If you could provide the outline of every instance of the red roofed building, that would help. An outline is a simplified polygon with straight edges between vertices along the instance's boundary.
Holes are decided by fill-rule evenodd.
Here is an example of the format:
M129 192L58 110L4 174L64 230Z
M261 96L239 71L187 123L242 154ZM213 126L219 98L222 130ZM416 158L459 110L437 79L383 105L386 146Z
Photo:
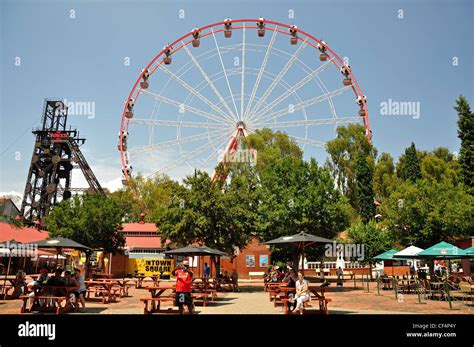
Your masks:
M121 275L129 273L133 271L131 268L132 267L133 259L148 259L163 258L166 245L170 243L169 239L162 243L162 239L158 229L154 223L138 222L140 223L123 223L121 232L125 238L125 244L126 254L124 255L117 254L112 257L111 272L115 275Z
M9 240L14 240L21 243L25 243L42 240L46 239L48 236L48 232L44 230L39 230L35 228L25 227L17 228L7 223L0 223L0 242L11 241Z

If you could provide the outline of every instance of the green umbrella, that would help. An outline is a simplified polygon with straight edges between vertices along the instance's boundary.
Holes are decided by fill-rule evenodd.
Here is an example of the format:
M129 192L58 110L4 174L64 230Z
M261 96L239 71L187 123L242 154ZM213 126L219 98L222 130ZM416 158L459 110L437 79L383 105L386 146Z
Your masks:
M472 247L471 247L467 249L463 250L465 254L464 258L474 258L474 246Z
M439 258L454 259L458 259L463 257L467 255L465 251L453 245L446 242L441 242L417 254L419 258Z
M390 261L388 260L400 261L400 260L404 261L413 260L409 258L404 258L394 257L394 254L398 253L398 251L393 249L390 250L385 252L374 257L373 259L378 260L383 260Z

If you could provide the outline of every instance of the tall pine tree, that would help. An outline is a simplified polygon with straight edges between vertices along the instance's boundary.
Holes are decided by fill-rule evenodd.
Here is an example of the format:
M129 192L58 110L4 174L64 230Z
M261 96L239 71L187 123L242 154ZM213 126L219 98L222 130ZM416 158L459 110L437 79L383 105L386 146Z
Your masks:
M359 153L357 157L355 174L356 176L356 189L357 203L358 211L364 223L368 223L370 220L374 219L375 213L374 197L373 184L373 171L368 162L366 157L363 153Z
M461 145L459 155L459 162L461 166L461 175L464 185L472 190L474 182L473 179L474 171L473 158L474 136L474 115L466 98L461 95L456 101L456 106L454 107L458 114L458 136L461 141Z
M413 142L411 144L405 151L404 165L401 167L402 171L400 176L405 180L410 181L414 183L422 177L421 170L421 165L420 158L418 157L416 148Z

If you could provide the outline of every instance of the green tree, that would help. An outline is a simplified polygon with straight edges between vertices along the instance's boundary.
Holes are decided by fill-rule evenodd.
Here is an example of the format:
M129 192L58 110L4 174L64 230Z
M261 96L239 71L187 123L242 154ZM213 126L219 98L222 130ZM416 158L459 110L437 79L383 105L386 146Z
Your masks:
M361 217L363 222L367 223L375 217L374 193L373 188L373 173L372 169L369 165L364 154L360 153L357 157L356 162L356 192L357 200L358 212Z
M410 146L405 150L404 157L399 159L399 164L397 168L397 172L398 176L404 180L407 180L411 182L415 182L422 177L421 174L421 170L420 157L419 157L414 143L412 142Z
M168 206L171 202L173 198L182 187L175 181L171 180L168 176L162 175L157 175L150 178L146 178L141 175L137 175L133 181L139 195L140 201L137 200L129 186L123 188L108 194L109 197L118 203L123 212L125 222L134 222L138 221L141 213L145 213L145 220L153 223L156 210Z
M243 194L253 185L243 179L236 180L228 185L218 182L212 184L209 174L197 171L194 175L186 177L183 182L185 188L173 200L169 206L159 208L155 216L157 225L162 232L164 237L168 238L180 246L184 246L195 243L201 243L233 255L234 247L244 248L249 240L253 222L249 217L249 200L244 199L238 200L235 191ZM230 195L225 195L228 190Z
M459 161L461 168L461 174L463 182L471 191L474 185L474 162L473 164L474 156L473 152L474 150L474 115L466 98L461 95L456 101L456 106L454 107L458 114L458 136L461 141L461 144L459 156Z
M395 167L392 156L390 154L383 152L379 157L375 165L374 172L374 193L377 199L382 200L388 197L393 190L397 184L397 178L395 172Z
M414 183L408 181L401 184L380 207L384 224L394 233L394 238L402 247L414 244L420 247L428 247L443 240L449 242L453 242L457 239L471 235L474 218L472 213L473 209L474 197L465 192L463 186L454 184L447 179L440 182L433 181L426 179L422 179Z
M461 179L460 174L460 166L458 160L455 159L453 154L446 148L442 147L439 147L424 155L421 161L421 173L423 178L440 182L445 179L450 180L455 185L459 183Z
M327 143L327 150L329 157L327 164L330 169L338 187L349 200L354 209L358 208L357 204L356 187L356 176L355 171L357 154L361 153L370 158L369 161L370 165L374 165L374 160L377 156L377 150L371 143L366 140L365 129L361 124L350 124L346 126L339 126L336 131L337 133L336 138Z
M117 202L100 194L86 195L81 196L77 195L70 199L64 200L53 208L46 218L46 224L49 231L49 235L53 237L58 236L69 238L89 247L93 249L102 249L107 253L115 253L120 252L125 242L123 235L118 231L121 230L121 221L123 216L123 212ZM88 264L90 253L86 252Z
M348 231L348 236L351 242L357 244L364 244L364 259L360 262L363 264L373 264L374 262L373 257L390 249L393 245L392 237L388 229L377 225L373 219L370 222L366 224L360 221L353 223Z

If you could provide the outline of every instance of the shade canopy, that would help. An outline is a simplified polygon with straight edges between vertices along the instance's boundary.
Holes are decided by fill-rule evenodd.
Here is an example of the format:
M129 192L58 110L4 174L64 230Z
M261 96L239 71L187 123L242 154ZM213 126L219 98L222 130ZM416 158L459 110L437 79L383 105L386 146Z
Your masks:
M35 244L40 248L67 248L72 249L83 250L92 249L75 241L67 238L59 237L53 237L55 238L50 238L43 240L28 243L31 244Z
M446 242L441 242L429 248L419 253L418 252L418 257L423 258L449 258L454 259L461 258L466 255L465 251L453 245Z
M310 244L317 243L332 243L333 240L317 236L303 232L290 236L283 236L273 240L262 243L268 245L291 244L305 244L305 246L309 246Z
M474 246L472 247L471 247L467 249L463 250L465 254L464 258L474 258Z
M194 256L229 256L227 253L217 250L211 248L206 246L189 246L181 248L165 251L164 254L171 255Z
M374 257L373 259L377 260L388 261L405 261L412 260L409 258L398 258L400 257L394 258L394 256L397 252L398 254L398 251L394 249L391 249L387 251Z
M416 258L419 253L423 251L423 249L415 246L410 246L394 254L393 255L394 258Z

